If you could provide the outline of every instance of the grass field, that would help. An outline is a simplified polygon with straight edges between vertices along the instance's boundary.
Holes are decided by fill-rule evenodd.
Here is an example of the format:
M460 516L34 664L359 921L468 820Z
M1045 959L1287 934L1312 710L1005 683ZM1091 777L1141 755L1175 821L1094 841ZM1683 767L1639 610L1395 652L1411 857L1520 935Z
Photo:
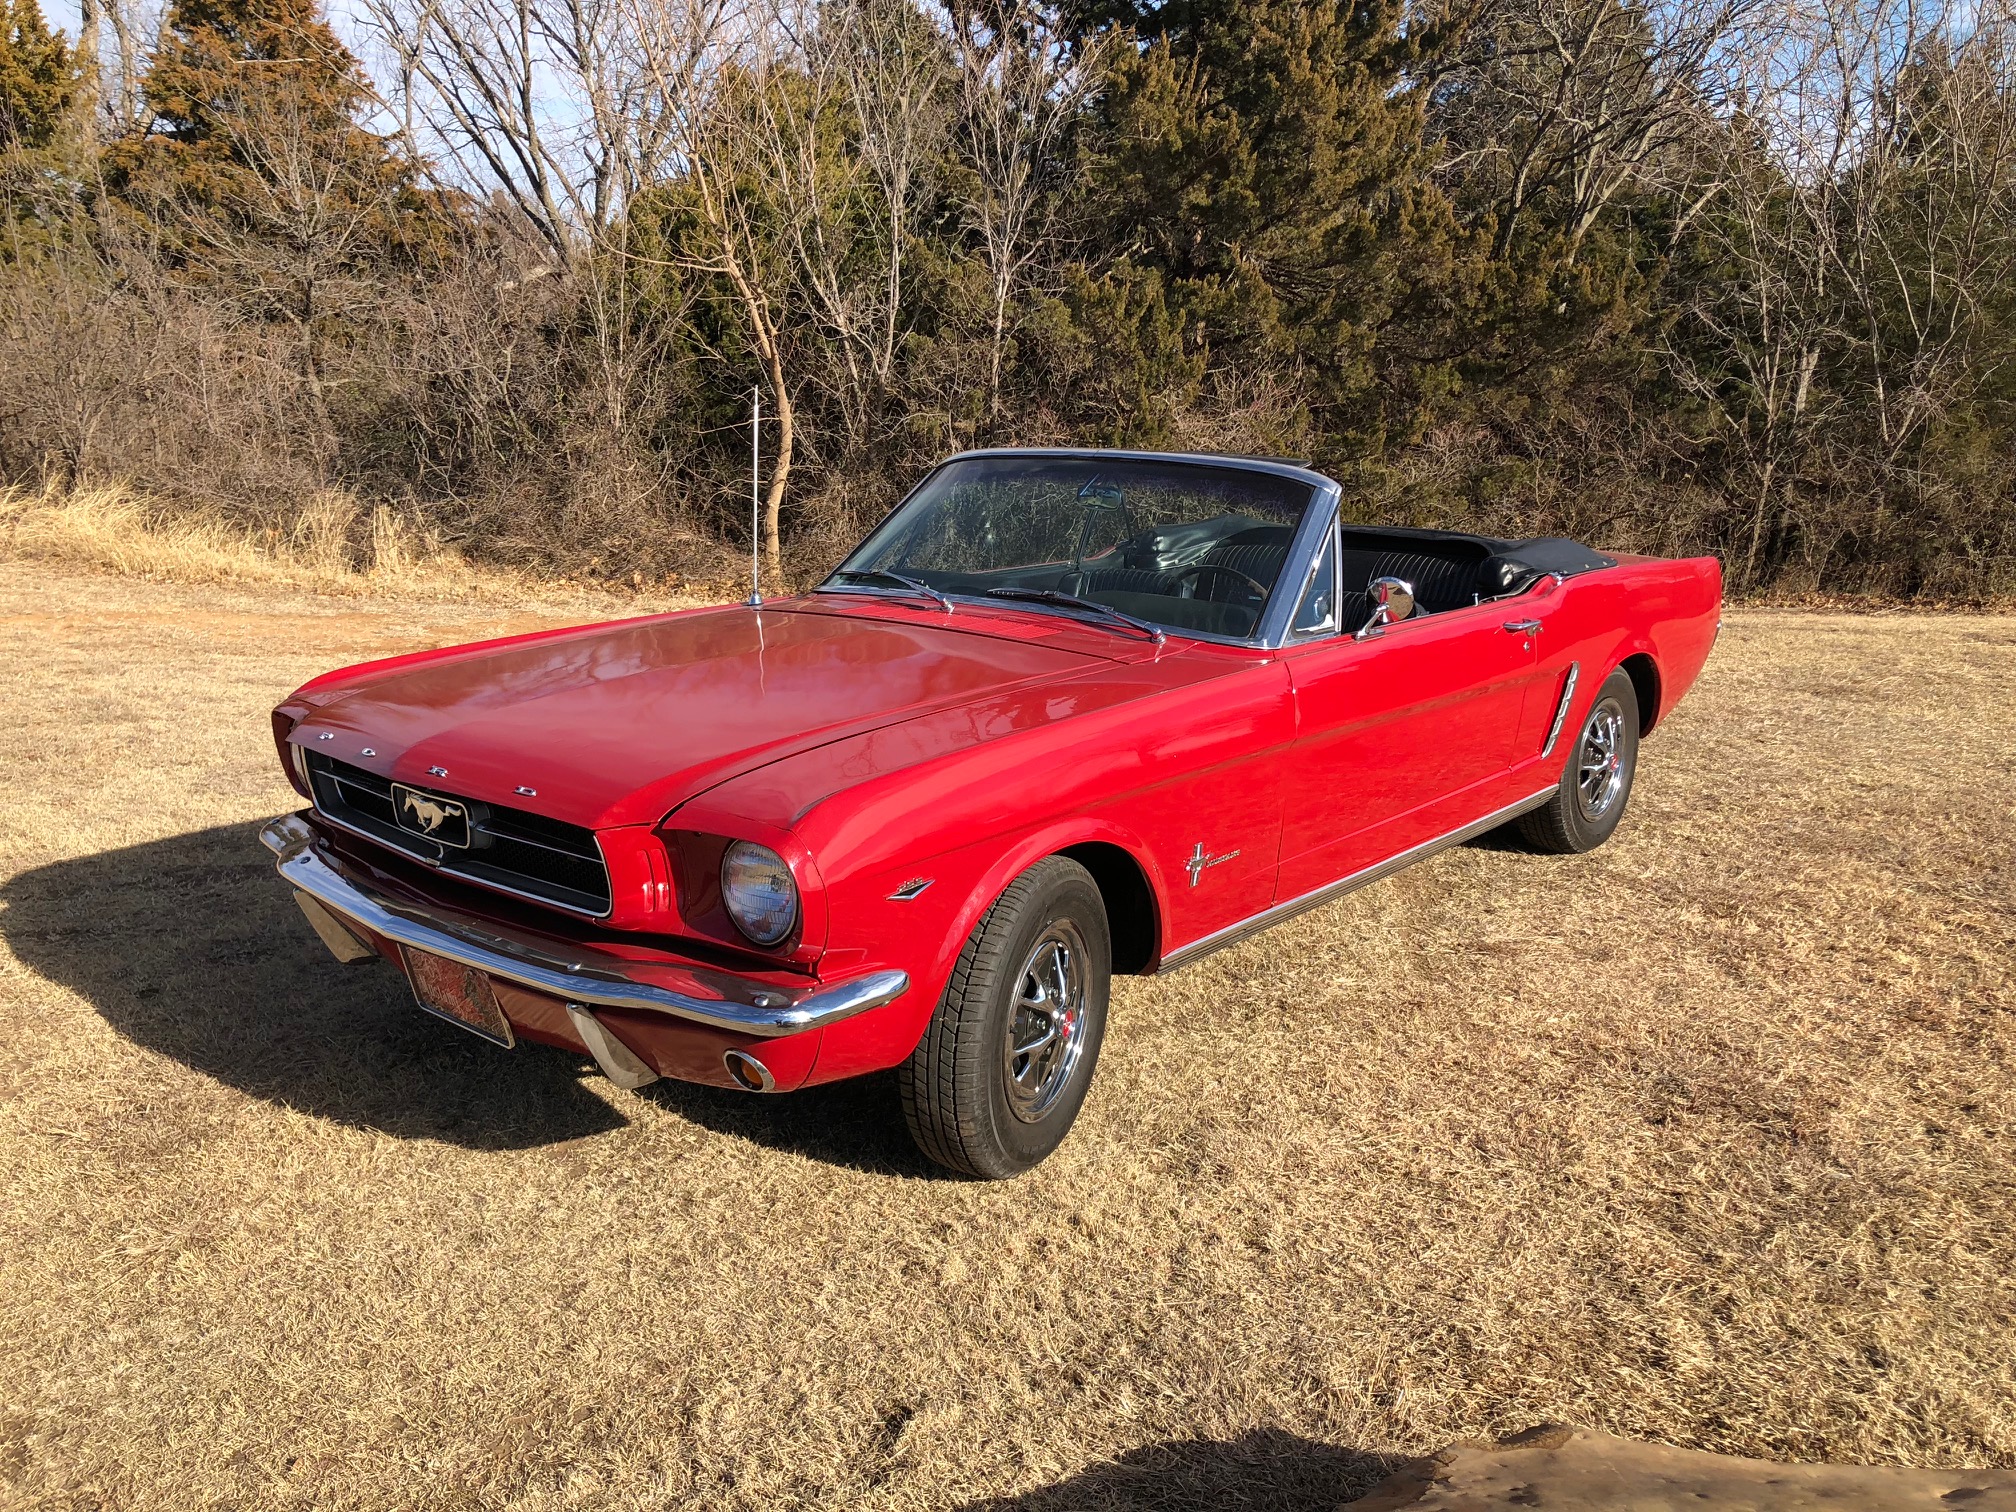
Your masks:
M265 713L281 693L332 663L530 625L537 614L133 582L0 562L0 1508L163 1509L1018 1508L1333 1507L1403 1454L1551 1419L1756 1456L1926 1464L2016 1465L2016 921L2016 618L1735 613L1694 695L1648 743L1631 816L1611 846L1573 860L1469 846L1163 981L1123 981L1092 1102L1057 1158L1005 1186L941 1180L909 1150L886 1079L771 1100L664 1084L628 1095L556 1052L500 1053L416 1011L393 973L333 964L288 903L253 835L294 797L277 774Z

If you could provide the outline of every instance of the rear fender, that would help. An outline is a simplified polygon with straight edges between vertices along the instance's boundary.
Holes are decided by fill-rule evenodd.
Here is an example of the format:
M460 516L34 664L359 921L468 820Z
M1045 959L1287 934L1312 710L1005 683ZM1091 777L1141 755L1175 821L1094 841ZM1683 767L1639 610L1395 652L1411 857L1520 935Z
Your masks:
M1615 648L1607 665L1615 669L1638 656L1648 661L1656 695L1651 708L1641 708L1641 727L1646 734L1658 725L1692 687L1706 663L1719 631L1722 601L1720 562L1711 557L1690 559L1670 564L1672 600L1667 613L1646 623L1632 625ZM1634 674L1634 682L1643 690L1643 681Z

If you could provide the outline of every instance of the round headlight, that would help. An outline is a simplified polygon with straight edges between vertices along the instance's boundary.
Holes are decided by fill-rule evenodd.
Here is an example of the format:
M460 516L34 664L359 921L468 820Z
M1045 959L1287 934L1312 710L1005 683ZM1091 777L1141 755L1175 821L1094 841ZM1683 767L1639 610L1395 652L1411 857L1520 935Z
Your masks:
M730 845L724 855L721 867L721 883L724 905L738 929L757 944L771 946L784 939L797 921L798 893L792 873L781 857L768 848L743 840Z

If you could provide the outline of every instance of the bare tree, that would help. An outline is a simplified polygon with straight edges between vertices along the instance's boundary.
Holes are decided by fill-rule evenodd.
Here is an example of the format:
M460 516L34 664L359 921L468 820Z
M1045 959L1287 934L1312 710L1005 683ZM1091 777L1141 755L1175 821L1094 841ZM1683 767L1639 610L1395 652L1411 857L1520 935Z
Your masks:
M919 205L928 192L950 128L946 47L909 0L845 0L825 28L828 48L845 83L859 131L859 153L879 192L882 243L879 335L870 348L872 369L883 386L891 383L905 312L904 271Z
M781 570L781 507L797 451L797 412L787 354L788 305L769 220L772 197L760 136L750 125L765 109L754 101L768 86L781 51L776 30L737 13L734 26L716 25L702 37L692 29L683 0L629 0L629 31L639 69L666 105L670 148L662 173L692 206L697 232L681 238L666 260L684 274L717 280L728 289L742 332L770 390L776 437L762 511L762 550L773 575Z
M1496 251L1503 256L1536 201L1549 195L1565 198L1566 208L1549 216L1550 224L1566 225L1570 260L1591 228L1617 197L1676 151L1686 155L1699 132L1728 108L1726 63L1767 23L1766 0L1668 0L1641 6L1606 0L1528 0L1492 6L1466 31L1460 53L1435 79L1431 120L1444 138L1443 174L1450 180L1477 187L1496 209Z
M946 9L958 89L957 143L971 180L963 207L966 223L979 244L989 277L990 311L987 415L993 426L1001 417L1003 368L1010 331L1010 312L1034 265L1049 246L1066 170L1059 147L1101 67L1100 50L1109 43L1087 38L1074 49L1067 41L1060 8L1024 0L955 0Z
M712 142L701 151L719 165L738 163L762 209L764 258L775 282L768 295L780 308L797 309L816 324L824 343L795 343L807 355L822 345L832 361L806 364L800 381L823 377L851 450L865 433L878 379L887 375L878 361L885 315L893 322L898 306L875 267L894 267L902 252L876 236L882 221L870 208L873 179L866 156L848 139L866 136L865 120L852 93L848 51L867 6L843 0L829 7L771 5L762 14L764 29L710 123ZM795 441L797 405L785 394L777 408L780 431L790 420Z
M365 15L400 72L398 108L416 142L423 135L455 177L502 194L560 267L574 267L619 221L637 185L650 181L677 139L678 88L704 57L733 0L654 0L651 55L629 27L637 9L623 0L364 0ZM680 53L689 54L683 68L672 61Z
M1758 582L1778 539L1797 536L1824 553L1833 537L1881 528L1875 505L1892 488L1917 488L1915 456L1932 426L1957 413L2016 361L1993 307L2016 276L2016 101L2011 94L2012 21L2002 2L1963 15L1913 0L1790 0L1764 45L1743 55L1742 109L1716 137L1722 151L1696 153L1687 166L1702 177L1675 186L1682 199L1711 206L1695 227L1702 246L1727 274L1688 290L1685 322L1667 349L1672 372L1724 421L1724 439L1746 463L1751 488L1739 541L1741 585ZM1847 517L1855 500L1866 503L1861 519Z
M382 254L389 228L399 220L401 187L374 152L359 156L333 150L327 129L287 90L248 90L218 114L219 135L242 170L219 175L216 201L188 212L188 233L201 247L205 276L251 318L284 324L294 335L296 371L311 417L328 428L326 348L337 332L372 318L382 301L386 274Z
M698 233L682 239L674 259L683 271L727 289L740 332L761 368L776 436L763 498L762 546L774 572L780 566L782 505L805 438L806 400L821 401L838 455L860 456L890 408L902 338L915 307L906 298L905 272L921 203L949 127L945 40L907 0L829 0L823 4L776 1L744 11L699 66L657 0L634 0L634 33L665 97L679 100L677 149L665 161L665 187L692 206Z
M2016 105L2011 82L2012 25L2006 8L1977 8L1964 31L1909 38L1907 60L1881 80L1870 125L1853 167L1837 188L1847 229L1836 241L1870 411L1877 420L1885 467L1894 467L1925 428L1998 380L2012 357L2007 350L1984 350L1984 311L2016 279Z
M89 61L81 59L89 108L99 132L109 139L129 135L140 128L146 111L140 84L147 58L158 43L165 8L156 0L80 0L80 44Z

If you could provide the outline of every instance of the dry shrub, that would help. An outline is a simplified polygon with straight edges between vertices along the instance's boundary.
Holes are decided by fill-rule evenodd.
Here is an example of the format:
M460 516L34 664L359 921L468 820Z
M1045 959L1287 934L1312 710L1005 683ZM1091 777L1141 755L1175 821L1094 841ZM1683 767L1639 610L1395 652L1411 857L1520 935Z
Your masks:
M1370 480L1357 512L1368 520L1472 530L1515 539L1540 535L1569 536L1609 550L1672 556L1699 555L1714 538L1721 497L1684 476L1663 478L1660 439L1634 433L1596 408L1567 406L1544 427L1512 440L1481 424L1450 424L1436 427Z
M326 417L307 397L293 357L273 333L232 318L231 312L138 271L127 278L93 267L49 269L40 278L0 278L0 475L20 485L31 480L68 487L84 479L131 478L148 492L197 503L225 519L269 521L324 485L333 445Z

